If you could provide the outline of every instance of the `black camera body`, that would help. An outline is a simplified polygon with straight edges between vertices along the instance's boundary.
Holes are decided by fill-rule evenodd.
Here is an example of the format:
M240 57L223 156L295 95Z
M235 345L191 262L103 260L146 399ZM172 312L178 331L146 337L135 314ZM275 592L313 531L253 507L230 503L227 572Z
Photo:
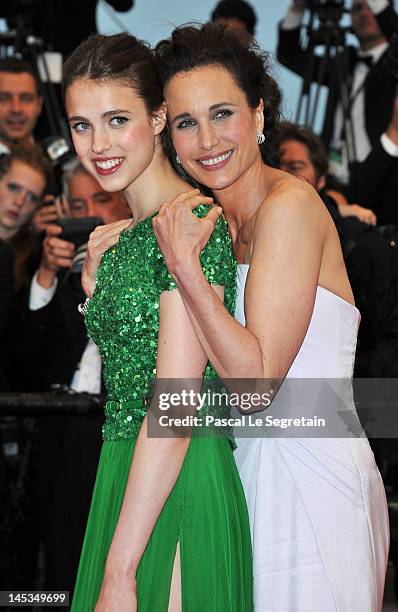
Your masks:
M68 241L74 244L78 248L88 242L89 236L94 229L101 225L105 225L102 217L92 216L91 217L71 218L58 219L57 224L64 230L59 236L60 239Z
M317 15L321 23L339 23L345 11L345 4L344 0L308 0L308 9Z
M329 8L330 9L335 9L339 8L344 7L344 0L308 0L308 8L311 10L317 10Z

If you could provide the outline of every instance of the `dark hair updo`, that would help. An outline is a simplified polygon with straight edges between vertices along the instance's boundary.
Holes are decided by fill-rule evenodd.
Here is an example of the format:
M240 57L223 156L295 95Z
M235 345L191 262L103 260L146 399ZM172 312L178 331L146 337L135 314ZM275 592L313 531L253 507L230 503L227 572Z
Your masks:
M92 35L78 46L64 64L63 75L63 94L76 79L83 79L113 83L133 88L136 93L144 102L149 113L152 113L159 109L163 101L162 85L156 61L153 53L147 43L125 33L113 35Z
M174 30L170 39L160 41L157 45L155 51L164 88L172 77L181 72L187 72L205 66L218 66L227 70L235 80L240 89L244 92L249 106L253 109L257 107L262 98L264 102L264 130L265 142L260 147L263 161L276 168L279 163L279 152L276 140L277 127L280 119L280 108L281 96L280 91L274 79L270 76L269 71L270 64L267 53L263 51L254 43L248 48L242 45L234 34L227 31L224 26L212 23L201 25L182 26Z

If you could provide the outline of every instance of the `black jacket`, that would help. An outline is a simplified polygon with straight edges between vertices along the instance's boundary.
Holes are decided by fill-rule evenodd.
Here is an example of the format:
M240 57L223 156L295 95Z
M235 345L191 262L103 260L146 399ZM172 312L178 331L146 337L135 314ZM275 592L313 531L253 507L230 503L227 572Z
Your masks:
M342 218L334 200L322 194L325 203L336 225L340 238L346 266L356 304L361 314L354 374L359 377L394 378L398 376L398 246L398 228L391 226L385 229L369 226L354 217Z
M1 348L0 365L0 390L5 390L7 387L6 380L1 363L2 364L6 358L7 354L7 350L5 340L5 335L8 328L13 307L14 301L14 279L13 274L14 262L13 253L10 247L0 239L0 344Z
M103 421L102 414L58 414L40 417L39 423L40 439L39 480L38 484L44 551L46 562L46 587L69 590L72 595L89 510L102 441L100 432ZM32 349L30 362L35 372L37 385L47 391L54 383L69 386L88 342L84 317L78 312L77 305L86 299L82 289L80 273L67 274L60 276L56 293L48 305L36 311L27 311L24 323L25 341Z
M26 350L26 355L30 354L29 360L35 373L36 389L29 390L47 390L54 384L69 385L87 344L88 338L84 318L78 311L78 304L85 301L85 296L82 288L79 273L60 276L57 290L52 300L44 307L34 311L26 309L23 325L24 329L24 339Z

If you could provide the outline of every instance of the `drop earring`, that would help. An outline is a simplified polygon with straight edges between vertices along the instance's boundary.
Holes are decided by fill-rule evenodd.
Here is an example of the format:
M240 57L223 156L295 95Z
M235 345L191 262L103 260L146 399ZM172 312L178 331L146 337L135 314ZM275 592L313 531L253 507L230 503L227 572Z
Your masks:
M181 165L181 161L179 156L177 153L176 158L176 163L180 165Z
M260 145L264 143L265 141L265 137L263 133L264 132L258 132L257 135L257 143Z

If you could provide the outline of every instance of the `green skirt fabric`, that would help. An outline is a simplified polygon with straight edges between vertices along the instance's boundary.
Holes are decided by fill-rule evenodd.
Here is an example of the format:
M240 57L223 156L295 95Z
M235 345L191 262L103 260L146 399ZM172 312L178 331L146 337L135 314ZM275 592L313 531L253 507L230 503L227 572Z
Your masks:
M138 612L167 612L171 580L177 542L180 542L182 602L182 612L252 612L252 551L246 502L230 445L224 437L192 437L180 475L160 515L139 566L137 574ZM102 449L72 605L72 612L93 612L101 588L105 563L122 504L136 439L136 438L105 442Z

